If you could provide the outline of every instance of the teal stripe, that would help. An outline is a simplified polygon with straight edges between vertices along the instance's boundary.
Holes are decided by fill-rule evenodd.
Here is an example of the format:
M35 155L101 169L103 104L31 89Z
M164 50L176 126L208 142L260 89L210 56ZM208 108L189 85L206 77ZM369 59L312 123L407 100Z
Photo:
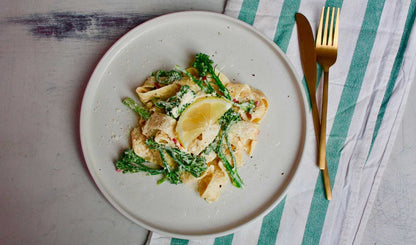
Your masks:
M233 240L234 234L230 234L225 236L219 237L217 237L214 242L214 245L231 245Z
M341 9L343 2L343 0L327 0L325 4L326 7L340 7Z
M381 105L377 118L375 127L370 148L367 159L371 152L376 138L378 134L381 124L383 120L386 109L396 83L403 62L404 56L405 51L407 46L410 34L415 20L416 12L416 1L411 1L409 8L407 17L404 29L404 32L402 36L401 41L393 66L384 96Z
M263 218L263 221L260 234L259 236L258 245L264 245L275 244L276 242L277 234L280 226L280 222L285 203L286 197L286 195L283 200L279 203L277 207L273 209L270 213Z
M244 0L242 4L238 18L239 19L251 25L253 25L255 18L259 2L259 0Z
M338 165L343 147L344 147L354 110L361 88L365 73L376 36L384 4L384 0L369 0L363 22L349 70L337 111L332 129L327 142L327 156L328 168L333 185L338 167ZM319 244L320 239L329 203L324 196L324 187L322 181L317 180L303 239L303 244ZM320 173L318 178L322 178Z
M277 26L274 39L273 41L279 46L282 51L286 53L293 30L295 23L295 15L299 8L300 0L293 1L289 0L285 0L283 4ZM274 244L276 240L284 207L285 205L286 195L281 202L267 215L264 217L259 237L258 244Z
M234 234L230 234L225 236L219 237L217 237L214 242L214 245L231 245L232 243L233 238ZM174 238L172 238L170 244L173 245L187 245L189 242L189 240Z
M169 244L174 245L187 245L189 242L189 240L180 239L176 238L172 238L171 241L171 243Z
M317 67L317 83L316 87L318 88L320 81L322 77L322 74L323 70L321 66L319 64Z
M285 0L281 10L279 19L275 34L274 40L273 41L280 47L282 51L286 53L292 33L294 28L295 22L295 15L298 11L300 3L300 0Z

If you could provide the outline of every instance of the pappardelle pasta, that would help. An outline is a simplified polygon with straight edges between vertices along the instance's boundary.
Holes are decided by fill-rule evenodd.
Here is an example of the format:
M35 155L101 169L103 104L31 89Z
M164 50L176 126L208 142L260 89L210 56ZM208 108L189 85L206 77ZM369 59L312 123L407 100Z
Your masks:
M140 105L130 98L123 99L123 103L135 111L139 116L138 126L131 131L131 140L132 148L124 151L119 159L115 164L117 171L124 173L144 172L151 175L161 175L158 184L167 181L173 184L185 183L196 185L199 195L209 203L217 200L223 187L228 183L232 183L235 187L242 188L243 182L237 171L243 165L243 154L253 155L259 132L259 124L266 114L268 107L268 100L262 92L246 84L232 83L226 76L215 69L213 62L208 55L201 53L196 55L195 60L189 68L185 69L179 66L170 71L157 71L147 78L141 86L137 87L136 92L142 104Z

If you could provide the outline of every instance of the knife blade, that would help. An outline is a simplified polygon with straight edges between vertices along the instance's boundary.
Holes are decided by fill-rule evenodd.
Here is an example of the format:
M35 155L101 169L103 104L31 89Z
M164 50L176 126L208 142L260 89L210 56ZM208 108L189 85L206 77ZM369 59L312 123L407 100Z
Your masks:
M311 94L315 95L316 89L316 81L317 73L316 64L316 60L315 43L313 35L312 30L308 21L304 15L298 13L295 15L298 32L298 38L301 60L305 78L308 86L308 90L312 89Z
M317 73L315 43L314 38L311 27L307 19L303 14L298 13L295 15L298 33L298 40L300 52L302 66L305 78L309 93L311 104L312 113L314 126L317 145L319 147L320 127L319 114L316 99L316 87ZM323 180L327 199L332 201L332 192L330 182L328 169L326 159L325 160L325 167L322 171Z

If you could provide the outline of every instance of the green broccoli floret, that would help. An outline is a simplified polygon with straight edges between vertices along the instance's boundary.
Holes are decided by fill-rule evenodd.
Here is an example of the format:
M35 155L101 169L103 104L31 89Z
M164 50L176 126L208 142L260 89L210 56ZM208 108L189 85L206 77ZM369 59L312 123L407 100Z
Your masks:
M221 81L218 76L215 72L215 70L213 66L213 62L209 57L207 54L200 53L196 55L196 58L192 66L198 70L200 74L200 77L206 76L208 72L214 80L219 90L223 95L226 99L231 100L231 97L228 90Z
M161 156L163 164L164 164L165 168L169 174L167 177L172 184L172 179L176 181L178 179L174 176L180 176L180 174L184 172L188 172L195 177L199 177L207 168L205 161L205 158L184 152L176 148L166 145L160 144L154 141L154 139L147 139L145 143L152 149L158 150ZM173 159L177 165L174 169L166 162L165 157L165 153L169 155ZM179 184L181 182L180 177L178 181Z
M157 71L155 75L154 75L157 82L158 83L162 85L169 84L175 81L182 79L182 77L181 73L175 70L167 71L166 71L161 70Z
M187 171L195 177L199 177L207 168L205 158L187 153L173 147L157 143L154 139L147 139L145 143L151 149L157 150L160 154L162 160L163 166L162 168L152 168L144 164L147 161L134 153L133 149L128 149L123 152L119 160L115 162L116 169L124 173L131 173L144 172L153 175L162 175L162 178L156 183L160 184L167 180L173 184L178 184L182 183L181 174ZM175 166L169 165L166 160L166 154L172 158L176 164Z
M124 173L129 173L146 172L152 175L156 175L165 173L163 169L156 169L149 167L142 163L148 162L147 161L134 153L133 149L128 149L124 151L123 152L120 158L115 164L116 168Z

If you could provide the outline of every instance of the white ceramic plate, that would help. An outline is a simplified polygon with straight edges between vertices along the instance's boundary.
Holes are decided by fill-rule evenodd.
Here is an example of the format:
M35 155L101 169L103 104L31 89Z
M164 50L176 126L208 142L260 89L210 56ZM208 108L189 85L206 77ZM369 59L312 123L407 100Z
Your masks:
M193 239L225 235L266 214L280 202L297 168L304 147L306 126L305 107L305 97L300 86L300 81L286 57L278 47L250 26L240 21L221 14L202 12L181 12L156 18L141 25L129 32L113 45L98 64L87 86L82 104L80 123L82 148L90 172L100 190L112 205L128 218L145 228L175 237ZM231 80L249 84L263 91L270 100L270 109L261 124L260 138L253 157L247 160L239 172L245 184L243 189L234 188L231 184L225 187L222 194L217 202L209 204L199 197L198 193L186 185L156 184L158 177L141 174L123 174L115 171L114 163L118 158L122 150L130 146L129 133L137 124L137 115L121 103L122 99L127 96L137 98L134 91L152 72L160 69L169 70L178 64L186 68L193 61L195 54L200 52L213 55L213 60L218 66Z

